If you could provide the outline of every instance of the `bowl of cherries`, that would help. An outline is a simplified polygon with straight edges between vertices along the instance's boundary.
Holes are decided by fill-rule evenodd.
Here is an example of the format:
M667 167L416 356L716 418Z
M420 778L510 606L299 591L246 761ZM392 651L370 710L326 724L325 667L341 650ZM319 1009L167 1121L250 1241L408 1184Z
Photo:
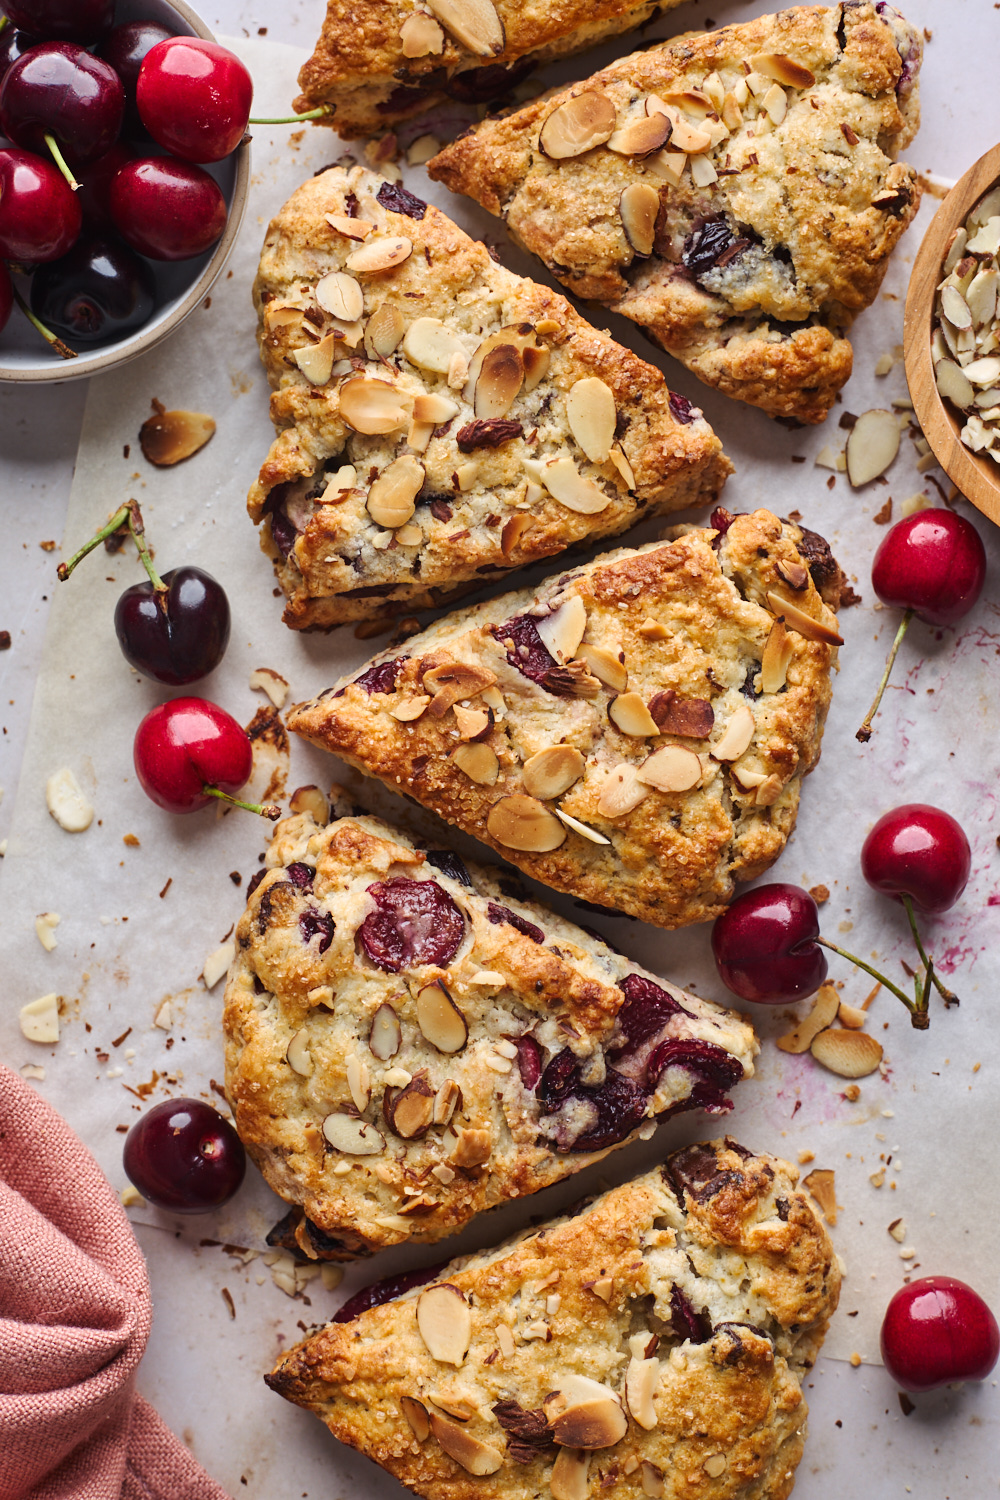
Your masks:
M228 259L245 210L250 174L247 129L253 83L239 58L216 44L209 29L182 0L0 0L0 380L45 382L89 376L141 354L165 338L204 298Z

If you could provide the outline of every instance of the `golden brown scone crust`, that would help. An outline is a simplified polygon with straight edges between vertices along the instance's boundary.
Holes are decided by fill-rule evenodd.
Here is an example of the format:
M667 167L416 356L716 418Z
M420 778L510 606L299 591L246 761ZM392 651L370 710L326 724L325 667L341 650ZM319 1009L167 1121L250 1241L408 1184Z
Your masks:
M267 1381L274 1391L318 1414L338 1439L366 1454L418 1494L438 1500L526 1500L563 1493L551 1472L559 1449L546 1440L559 1407L592 1393L571 1384L581 1377L605 1387L604 1401L621 1399L629 1422L619 1441L592 1452L582 1493L626 1500L653 1493L675 1500L786 1500L802 1453L807 1410L801 1389L838 1301L840 1274L834 1250L793 1165L725 1140L695 1146L674 1154L663 1167L607 1193L575 1216L446 1267L440 1279L462 1295L472 1325L467 1353L458 1366L433 1358L416 1321L423 1288L315 1333L282 1357ZM476 1476L443 1449L457 1425L495 1471ZM420 1403L436 1428L419 1443L400 1405L403 1397ZM628 1395L642 1374L651 1382L653 1410L628 1411ZM517 1409L535 1415L535 1441L516 1441Z
M404 836L370 816L344 817L324 829L302 814L277 825L261 883L249 893L225 994L227 1091L240 1135L271 1187L305 1214L295 1245L323 1258L348 1259L400 1242L434 1242L462 1228L474 1215L511 1198L527 1195L576 1172L669 1114L697 1107L724 1114L728 1089L752 1071L757 1039L743 1018L658 979L545 907L511 895L510 883L494 871L464 866L452 855L440 869ZM438 903L436 921L458 918L452 942L444 948L411 950L402 966L378 968L358 931L378 909L376 892L398 880ZM563 1053L592 1091L636 1081L635 1111L614 1142L595 1139L593 1092L547 1110L541 1070ZM433 1096L451 1083L462 1091L453 1115L407 1137L393 1108L402 1086L419 1078ZM467 1025L466 1042L446 1054L422 1030L419 993L440 983ZM646 1006L650 992L666 1012L636 1049L628 1044L629 1004ZM398 1049L388 1057L372 1036L373 1017L388 1005L399 1026ZM341 1129L363 1128L370 1155L336 1148L323 1121L334 1114ZM674 1043L669 1063L648 1087L649 1055L661 1040ZM518 1053L526 1045L537 1060L536 1076L523 1076Z
M500 52L478 55L445 28L440 32L441 51L416 57L405 57L400 29L413 14L429 14L428 8L409 0L330 0L315 52L299 73L302 94L293 105L301 113L323 104L333 104L336 113L323 120L345 137L379 133L444 101L450 96L478 103L504 96L527 71L557 57L571 55L636 27L679 4L681 0L597 0L593 5L577 0L496 0L495 8L505 30L505 44ZM450 83L456 74L464 75L455 86Z
M892 249L918 209L920 194L914 170L893 160L917 132L921 37L897 12L862 1L837 7L798 7L709 33L692 33L620 60L589 79L482 125L441 152L428 165L430 175L502 216L512 234L578 296L600 301L645 327L653 338L708 384L773 414L819 423L851 371L851 347L843 335L853 316L876 297ZM672 147L641 160L600 146L576 158L552 161L539 150L539 130L551 114L576 95L598 91L614 103L619 129L644 115L650 95L676 104L684 119L719 136L717 144L690 158L678 185L667 176ZM634 184L650 185L660 198L652 255L642 260L625 235L620 207L622 191ZM775 59L791 59L805 85L784 87L775 81ZM697 187L691 173L700 161L716 180ZM715 253L696 254L706 235L718 235ZM683 105L694 90L703 103Z
M805 566L823 541L761 510L736 517L725 534L691 527L671 542L612 553L542 584L451 615L376 661L376 667L291 710L290 728L390 786L404 791L551 887L670 928L717 917L732 895L734 881L757 877L777 858L794 826L802 778L818 759L835 655L836 623ZM572 672L583 675L575 684L555 677L548 688L513 665L500 628L532 611L541 624L554 608L581 599L586 615L585 636ZM578 749L582 772L566 792L537 804L556 846L514 847L496 834L498 810L512 797L536 796L524 762L559 743ZM667 691L698 703L710 725L692 732L625 732L614 718L617 692L648 705ZM672 746L684 749L691 774L689 790L640 789L631 810L612 812L605 792L616 776L631 784L651 752ZM775 622L767 594L810 615L827 641L788 632L789 666L774 690L762 691L761 665ZM430 708L435 668L451 662L479 671L463 707L480 712L472 721ZM498 762L495 781L474 782L454 758L462 726L485 724L488 710L494 721L483 733ZM612 686L591 676L580 660L593 645L608 653L625 673ZM720 742L731 723L748 724L743 750L733 761ZM555 807L597 834L596 844L570 825L560 843ZM836 598L838 571L814 564Z
M382 206L400 200L398 191L370 171L334 168L300 186L268 229L254 291L261 353L272 386L271 415L278 432L248 498L249 513L262 526L261 540L288 600L284 620L295 629L325 628L350 620L426 607L572 545L618 534L642 518L713 502L732 468L701 411L673 401L662 373L584 322L561 295L506 270L438 210L409 196L415 217ZM462 370L485 338L516 327L532 329L545 371L530 390L528 379L503 418L518 427L500 446L468 445L468 430L476 418ZM359 277L365 298L364 320L388 303L399 310L402 333L392 356L366 362L360 320L349 327L318 306L315 288L329 272L345 272L351 254L382 239L403 239L413 250L397 268ZM449 401L455 416L417 434L405 414L399 427L378 436L351 430L340 413L345 381L359 377L387 380L400 394L403 414L428 395ZM570 431L566 397L583 378L604 382L619 414L626 478L612 460L590 462ZM371 483L403 455L425 470L411 521L394 529L376 523L366 507ZM408 328L419 319L436 319L460 346L458 374L434 373L407 358ZM572 510L539 483L530 466L566 457L600 492L597 511ZM335 329L348 333L354 344L337 339L333 379L315 387L294 361L294 350L317 343ZM326 215L345 215L354 208L353 224L377 226L362 243L332 227ZM347 466L354 476L344 490L330 481ZM283 550L275 533L276 517L287 533Z

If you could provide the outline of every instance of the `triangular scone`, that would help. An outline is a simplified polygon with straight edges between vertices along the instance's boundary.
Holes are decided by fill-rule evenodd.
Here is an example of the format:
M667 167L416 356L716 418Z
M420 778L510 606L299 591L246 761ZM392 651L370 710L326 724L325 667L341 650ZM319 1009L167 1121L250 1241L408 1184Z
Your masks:
M362 1452L427 1500L583 1500L592 1495L618 1500L787 1500L802 1453L808 1411L802 1389L837 1305L841 1277L836 1254L793 1165L726 1140L691 1146L670 1156L664 1166L606 1193L574 1216L433 1271L389 1302L399 1285L374 1286L345 1304L337 1320L283 1354L267 1381L272 1390L319 1415L338 1440Z
M328 0L321 36L298 78L303 92L293 105L300 113L326 104L335 112L324 120L343 136L377 135L450 99L467 104L480 104L504 98L532 69L554 58L571 55L641 26L679 4L682 0L563 0L557 5L545 0L429 0L428 8L414 6L411 0Z
M477 1213L567 1177L671 1114L698 1108L719 1116L732 1107L727 1091L752 1070L757 1040L744 1018L658 979L552 911L517 894L497 872L464 865L453 853L420 851L404 836L374 818L353 815L321 828L305 813L277 826L261 881L249 890L226 991L227 1092L242 1139L274 1191L299 1208L296 1243L314 1258L349 1259L402 1241L433 1242L459 1230Z
M921 36L890 5L848 0L838 7L788 8L776 15L679 38L621 59L593 77L478 127L430 161L429 175L481 202L577 296L598 300L637 322L706 383L773 414L820 423L851 372L852 350L843 334L854 314L875 300L892 249L917 211L920 195L914 170L893 160L917 132Z
M313 628L430 605L569 546L616 535L644 517L707 504L716 497L731 467L702 413L668 390L662 373L587 324L561 296L500 266L440 211L366 170L333 168L301 186L269 227L255 287L262 357L272 386L271 415L279 431L248 500L288 602L284 620L295 628Z
M714 515L720 530L691 528L671 542L616 552L530 588L452 614L289 715L292 729L419 801L549 886L669 928L716 917L731 897L734 880L755 878L777 858L794 826L802 777L818 758L838 637L835 617L817 590L809 566L838 594L840 573L822 539L762 510L746 516Z

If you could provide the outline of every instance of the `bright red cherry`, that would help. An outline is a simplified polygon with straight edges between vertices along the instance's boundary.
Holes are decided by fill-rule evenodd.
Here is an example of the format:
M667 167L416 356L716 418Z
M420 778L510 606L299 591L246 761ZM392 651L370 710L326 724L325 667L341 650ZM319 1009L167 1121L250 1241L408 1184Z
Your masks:
M50 38L90 45L98 41L110 30L113 23L115 0L4 0L3 9L12 25L40 37Z
M83 166L102 157L117 140L123 120L125 98L122 82L109 64L70 42L45 42L30 49L7 69L0 92L0 128L18 146L41 153L51 150L53 138L70 164Z
M123 1159L124 1170L136 1189L155 1206L181 1213L199 1213L220 1207L233 1197L243 1182L246 1166L245 1150L232 1125L213 1108L198 1099L170 1099L154 1106L133 1125L124 1142Z
M60 259L76 241L82 225L81 209L76 196L60 172L50 162L23 150L8 148L0 150L0 258L27 263L39 263Z
M899 1290L890 1301L881 1329L881 1352L886 1369L895 1382L906 1391L919 1393L955 1382L986 1379L1000 1358L1000 1329L993 1314L982 1298L968 1284L950 1277L933 1276L917 1280Z
M152 709L139 725L134 742L134 764L139 781L149 797L162 808L177 813L190 813L207 805L219 792L232 799L248 779L252 769L252 749L249 737L235 719L211 701L185 695Z
M0 261L0 332L6 326L12 310L13 302L13 296L11 280L6 266Z
M938 914L949 909L962 895L971 873L971 849L963 829L951 815L929 804L912 803L900 806L883 815L870 831L862 846L861 867L865 880L874 889L903 901L907 896L920 910Z
M139 74L136 99L141 120L156 141L182 159L196 163L208 163L223 159L236 149L246 130L252 105L253 85L249 72L234 54L215 43L203 39L177 36L160 42L145 55Z
M211 248L223 234L227 218L226 203L218 184L202 168L168 157L142 157L128 163L119 170L111 184L109 198L111 214L117 230L132 248L152 259L172 261L194 257Z
M721 978L728 988L742 999L758 1003L781 1004L792 1002L813 993L826 978L828 967L826 956L817 942L820 930L816 903L807 892L791 884L773 883L741 894L715 922L712 935L712 949Z

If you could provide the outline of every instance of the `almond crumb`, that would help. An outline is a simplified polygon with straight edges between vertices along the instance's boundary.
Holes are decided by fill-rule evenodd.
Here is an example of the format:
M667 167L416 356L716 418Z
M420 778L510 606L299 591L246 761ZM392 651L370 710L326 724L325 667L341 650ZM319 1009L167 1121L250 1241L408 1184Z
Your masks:
M850 1363L852 1367L857 1368L861 1366L862 1362L862 1358L860 1354L856 1352L853 1352L850 1357Z

